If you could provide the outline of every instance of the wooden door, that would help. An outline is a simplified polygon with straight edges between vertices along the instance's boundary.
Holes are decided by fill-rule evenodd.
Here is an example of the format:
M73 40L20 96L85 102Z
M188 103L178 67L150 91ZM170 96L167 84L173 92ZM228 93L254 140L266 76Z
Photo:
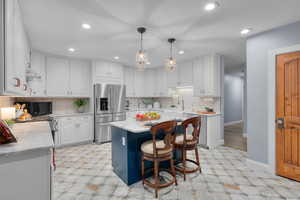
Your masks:
M294 53L284 54L277 56L277 103L276 114L277 118L276 141L276 170L278 175L282 176L299 181L300 181L300 52L296 52Z

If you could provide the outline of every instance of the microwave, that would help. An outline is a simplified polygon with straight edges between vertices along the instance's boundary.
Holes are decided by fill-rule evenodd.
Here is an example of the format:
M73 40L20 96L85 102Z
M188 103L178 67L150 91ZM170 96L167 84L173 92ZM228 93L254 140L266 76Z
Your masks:
M25 104L25 109L27 109L30 114L34 117L39 116L48 115L52 114L52 102L16 102L16 104L18 103L22 105Z

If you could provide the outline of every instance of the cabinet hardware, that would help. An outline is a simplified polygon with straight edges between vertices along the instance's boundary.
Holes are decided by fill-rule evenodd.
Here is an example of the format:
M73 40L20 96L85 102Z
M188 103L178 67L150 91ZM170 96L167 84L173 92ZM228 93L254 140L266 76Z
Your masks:
M125 141L125 137L122 137L122 145L125 146L126 145Z
M19 78L15 77L13 78L15 81L14 87L20 87L21 83L21 80Z

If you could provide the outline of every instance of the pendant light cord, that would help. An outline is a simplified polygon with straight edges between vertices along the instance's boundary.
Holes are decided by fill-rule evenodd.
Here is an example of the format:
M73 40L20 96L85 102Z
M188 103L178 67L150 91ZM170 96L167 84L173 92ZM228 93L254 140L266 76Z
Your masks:
M141 47L141 52L143 52L143 33L141 33L141 44L140 49Z
M170 49L170 59L172 59L173 58L172 51L173 42L171 42Z

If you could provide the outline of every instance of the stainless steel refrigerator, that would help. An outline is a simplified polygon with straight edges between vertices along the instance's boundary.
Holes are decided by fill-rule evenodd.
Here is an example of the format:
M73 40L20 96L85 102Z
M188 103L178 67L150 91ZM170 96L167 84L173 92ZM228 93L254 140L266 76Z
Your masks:
M126 90L126 86L122 85L106 84L94 84L94 106L95 124L94 122L95 128L95 143L103 143L111 141L111 131L109 123L116 121L122 121L126 119L125 104Z

